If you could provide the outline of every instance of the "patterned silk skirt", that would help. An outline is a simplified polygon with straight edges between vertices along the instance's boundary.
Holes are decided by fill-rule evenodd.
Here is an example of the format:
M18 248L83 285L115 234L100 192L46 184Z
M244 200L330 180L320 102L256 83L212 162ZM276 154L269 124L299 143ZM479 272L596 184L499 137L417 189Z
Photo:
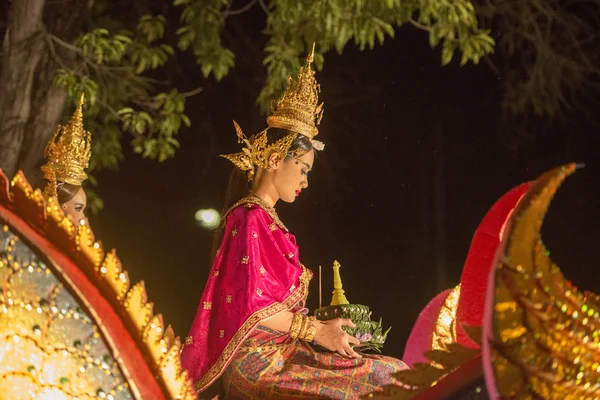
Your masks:
M362 359L346 359L336 353L318 350L306 342L290 339L288 335L259 326L242 345L223 374L223 380L226 398L230 400L239 399L354 399L381 390L381 386L397 382L391 375L408 367L403 362L394 358L377 355L363 355Z

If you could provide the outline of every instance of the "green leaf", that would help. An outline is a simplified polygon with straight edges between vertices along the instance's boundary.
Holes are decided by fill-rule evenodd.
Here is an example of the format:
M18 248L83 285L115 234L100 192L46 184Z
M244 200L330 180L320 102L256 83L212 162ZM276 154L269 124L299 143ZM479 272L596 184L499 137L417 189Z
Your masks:
M131 114L134 112L133 108L128 107L124 107L126 108L123 108L118 111L117 112L118 115Z
M448 65L451 61L453 57L454 51L454 46L452 42L447 40L443 42L441 60L443 66Z
M139 63L136 69L136 74L140 74L147 69L147 60L144 58L142 58L139 62Z
M123 34L117 34L113 36L115 40L121 42L125 44L128 44L132 42L132 40L130 37Z

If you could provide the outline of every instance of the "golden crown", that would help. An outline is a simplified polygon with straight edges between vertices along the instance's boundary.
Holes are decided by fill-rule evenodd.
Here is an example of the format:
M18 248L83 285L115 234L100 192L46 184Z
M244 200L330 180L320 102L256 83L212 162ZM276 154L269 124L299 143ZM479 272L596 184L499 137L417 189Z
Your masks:
M51 197L56 195L56 183L67 183L73 185L80 186L84 180L88 177L84 170L88 167L91 154L91 133L84 130L82 110L84 96L82 93L77 107L68 124L64 126L58 125L51 139L48 143L45 150L45 156L48 162L41 168L48 183L43 191L46 195Z
M323 114L323 103L318 104L318 95L320 91L320 87L315 78L315 72L310 68L314 58L315 44L313 43L312 49L306 60L306 66L301 68L295 81L288 77L288 86L281 97L277 101L273 108L272 114L266 119L269 127L285 129L305 136L312 140L318 133L317 125L319 125Z
M315 78L310 66L314 59L315 43L308 57L306 66L300 69L297 80L293 81L290 76L288 87L276 103L273 114L267 118L268 127L285 129L292 133L271 144L267 144L267 129L256 135L252 141L247 138L238 124L234 121L238 142L243 144L242 152L220 156L227 159L239 168L248 173L248 179L252 180L257 166L264 169L268 169L268 161L271 154L276 153L286 157L293 141L299 133L309 138L316 150L322 150L324 145L320 142L312 140L318 133L316 126L320 123L323 112L323 104L318 105L318 95L320 87Z

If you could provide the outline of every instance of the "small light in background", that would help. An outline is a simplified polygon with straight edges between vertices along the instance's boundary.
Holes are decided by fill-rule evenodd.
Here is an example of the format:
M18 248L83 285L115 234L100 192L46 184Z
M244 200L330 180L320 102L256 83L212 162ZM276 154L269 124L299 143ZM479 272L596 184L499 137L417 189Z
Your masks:
M195 214L195 219L200 226L204 228L212 230L216 228L220 223L220 216L219 212L214 209L200 209Z

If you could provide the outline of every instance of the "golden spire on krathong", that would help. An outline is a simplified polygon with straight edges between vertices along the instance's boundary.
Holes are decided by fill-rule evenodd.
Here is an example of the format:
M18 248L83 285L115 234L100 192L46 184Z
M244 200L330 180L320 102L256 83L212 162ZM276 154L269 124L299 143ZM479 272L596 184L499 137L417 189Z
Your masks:
M77 107L68 124L64 126L58 125L51 139L48 143L45 150L45 156L48 162L41 168L45 177L49 182L44 190L44 194L51 197L56 195L56 183L67 183L73 185L80 186L84 180L88 177L84 170L89 166L89 161L91 154L91 133L84 130L83 123L83 115L82 110L84 98L84 94L82 93Z
M334 288L333 293L332 300L330 305L333 306L345 304L349 304L349 302L346 297L345 297L341 278L339 270L341 266L338 261L334 261L333 268Z
M305 136L312 140L318 133L317 125L319 125L323 114L323 103L318 104L318 95L320 91L320 87L315 78L315 72L310 68L314 58L315 44L313 43L312 49L306 60L306 66L301 67L296 80L288 76L288 86L281 97L275 103L272 115L267 118L268 127L285 129Z

